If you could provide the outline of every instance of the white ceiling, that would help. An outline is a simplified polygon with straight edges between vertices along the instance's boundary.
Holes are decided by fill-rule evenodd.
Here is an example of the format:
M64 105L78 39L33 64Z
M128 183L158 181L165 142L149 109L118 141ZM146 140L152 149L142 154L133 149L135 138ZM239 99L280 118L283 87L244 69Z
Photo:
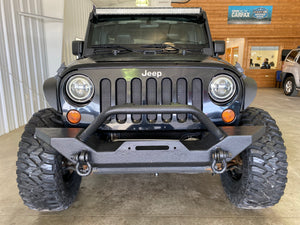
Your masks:
M135 7L136 5L136 0L91 0L96 7Z

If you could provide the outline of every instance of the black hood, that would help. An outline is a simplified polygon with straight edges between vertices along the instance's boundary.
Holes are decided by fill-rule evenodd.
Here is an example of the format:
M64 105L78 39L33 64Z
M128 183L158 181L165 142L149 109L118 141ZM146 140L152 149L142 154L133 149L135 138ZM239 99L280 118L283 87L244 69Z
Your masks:
M212 57L201 54L195 54L197 53L183 55L181 54L145 54L137 53L131 52L133 53L120 54L116 55L110 54L99 54L91 56L86 58L82 58L74 61L65 68L61 75L62 76L68 72L78 69L84 68L107 67L137 67L141 66L145 67L154 65L158 67L160 66L164 67L168 66L177 67L187 66L188 67L204 67L223 68L234 72L240 75L236 68L227 62L221 59L216 57Z

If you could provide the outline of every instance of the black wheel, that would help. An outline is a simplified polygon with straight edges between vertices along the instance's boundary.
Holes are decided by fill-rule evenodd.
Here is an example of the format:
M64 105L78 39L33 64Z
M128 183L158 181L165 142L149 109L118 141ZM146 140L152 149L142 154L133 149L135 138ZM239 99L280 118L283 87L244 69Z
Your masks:
M79 189L81 181L81 177L74 171L68 169L68 161L54 149L42 141L34 138L35 127L63 127L61 116L58 112L53 109L44 109L34 114L26 126L19 145L18 158L16 163L17 167L17 181L20 195L23 200L25 205L32 209L42 211L60 211L68 208L75 198Z
M297 89L296 91L296 86L295 81L293 77L287 77L284 82L284 86L283 87L285 95L290 96L296 96L298 93Z
M283 195L287 180L287 161L286 150L283 139L274 119L266 112L260 109L254 108L247 108L242 115L241 125L264 125L266 128L265 134L257 141L250 146L237 157L235 159L228 163L227 171L221 174L221 180L226 194L231 202L239 208L250 209L256 209L269 207L278 203L282 195Z

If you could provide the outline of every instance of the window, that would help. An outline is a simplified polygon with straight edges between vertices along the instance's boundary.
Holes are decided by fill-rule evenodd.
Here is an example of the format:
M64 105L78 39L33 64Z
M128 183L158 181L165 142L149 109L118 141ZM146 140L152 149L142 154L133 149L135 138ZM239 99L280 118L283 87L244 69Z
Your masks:
M292 52L288 55L287 60L290 61L294 61L295 57L297 56L298 52L297 50L292 50L294 51L290 51Z
M298 57L297 63L300 64L300 54Z
M161 44L166 42L175 44L190 45L205 47L208 47L208 41L205 24L188 18L184 19L180 19L172 17L168 18L157 16L144 16L128 17L124 16L124 17L111 18L103 21L100 20L93 24L92 22L88 46L111 44L116 44L120 45L129 44L135 45L156 44Z
M276 69L277 67L278 59L279 47L277 46L252 46L251 49L250 68L251 69Z

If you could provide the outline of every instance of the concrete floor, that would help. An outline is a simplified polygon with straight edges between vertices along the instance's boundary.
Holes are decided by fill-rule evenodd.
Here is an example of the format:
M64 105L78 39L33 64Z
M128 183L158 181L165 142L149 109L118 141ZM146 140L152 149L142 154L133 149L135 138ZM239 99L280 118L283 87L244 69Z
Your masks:
M15 165L18 142L23 131L22 128L0 137L1 154L0 161L0 224L6 225L21 224L53 224L57 225L62 224L82 224L86 225L95 224L126 224L130 225L139 224L225 224L273 224L300 224L300 163L300 155L298 149L298 144L300 136L300 97L287 97L283 94L281 89L259 89L257 97L252 105L266 110L275 118L283 134L287 148L289 168L288 181L285 193L279 204L271 208L260 210L243 210L235 208L226 198L219 177L208 174L191 175L169 174L161 174L157 177L150 175L93 175L84 179L76 202L66 211L55 213L43 213L30 210L23 203L19 196L16 182Z

